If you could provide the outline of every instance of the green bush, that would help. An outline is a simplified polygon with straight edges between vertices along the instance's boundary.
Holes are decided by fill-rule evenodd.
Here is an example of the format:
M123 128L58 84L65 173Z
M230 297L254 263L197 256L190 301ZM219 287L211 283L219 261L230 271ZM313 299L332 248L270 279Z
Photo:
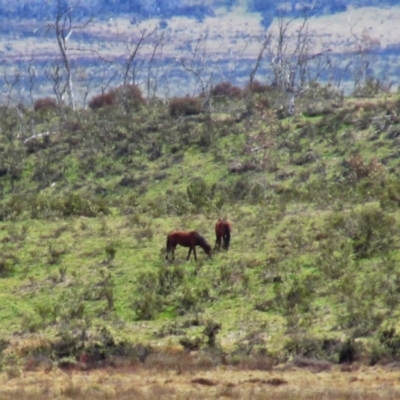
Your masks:
M30 196L26 196L17 193L12 195L6 200L0 201L0 221L11 220L21 215L28 207Z
M100 197L96 197L73 192L68 192L62 195L44 195L39 194L29 205L31 218L45 218L54 215L60 215L64 217L75 216L95 217L101 215L108 215L110 212L106 200Z
M160 310L162 306L161 298L155 293L151 291L146 292L142 292L136 295L135 299L132 304L132 307L135 313L135 318L138 320L149 320L153 319Z
M204 208L210 204L211 196L210 189L204 179L200 177L195 177L197 178L193 178L187 187L187 194L189 201L193 204L194 208L198 211Z
M146 319L153 319L157 313L163 309L166 305L170 303L169 297L171 294L176 295L176 292L185 279L185 273L181 266L177 265L171 266L167 265L162 262L155 271L143 272L137 276L135 296L133 303L133 307L137 320Z
M381 93L388 93L391 88L383 84L380 80L373 77L367 77L367 79L361 84L356 87L353 94L354 97L371 98L376 96Z
M319 338L308 335L296 335L291 337L284 345L284 352L288 358L295 358L292 362L295 366L302 367L309 367L317 371L325 370L331 368L330 364L321 363L317 361L328 361L332 363L343 364L350 364L361 360L365 352L365 347L351 338L338 339L336 338Z
M375 256L387 252L393 248L396 229L396 221L394 217L380 208L373 206L367 206L359 210L354 210L350 213L337 215L332 220L332 227L338 230L344 235L351 239L354 252L357 258L366 258Z
M0 256L0 277L7 277L12 274L15 270L15 266L18 260L18 258L14 255L3 252Z

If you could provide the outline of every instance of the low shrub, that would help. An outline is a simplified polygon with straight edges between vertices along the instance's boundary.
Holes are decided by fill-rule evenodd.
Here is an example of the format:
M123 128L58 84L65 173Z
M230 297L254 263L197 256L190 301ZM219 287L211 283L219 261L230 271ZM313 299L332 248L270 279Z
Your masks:
M106 92L108 93L103 93L92 97L88 104L89 108L93 110L95 110L106 106L110 106L114 104L115 102L115 93L113 92Z
M0 201L0 221L11 220L19 216L28 208L28 204L31 199L31 196L25 196L21 194L13 194L6 200Z
M137 85L133 84L127 84L125 87L121 86L117 87L114 91L116 95L116 98L126 106L137 108L144 105L145 103L141 89Z
M362 346L357 344L354 340L348 338L344 340L329 338L317 338L310 336L305 336L301 335L292 337L284 344L284 351L289 358L295 357L300 357L309 360L324 360L339 364L346 363L352 363L360 359L362 352Z
M375 158L373 158L368 162L365 161L360 154L356 154L347 160L342 163L343 171L343 175L349 182L353 183L365 178L375 178L379 177L384 178L385 170L382 164Z
M108 92L102 93L91 98L88 104L89 108L93 110L99 109L108 106L112 106L116 104L121 103L127 106L136 108L145 104L141 89L137 85L133 84L129 84L125 86L125 87L121 85L116 88L110 89Z
M257 93L259 94L268 92L270 90L270 86L263 84L257 80L254 80L246 86L245 91L248 92L253 93Z
M362 293L360 296L353 294L345 298L344 305L344 309L340 310L337 316L337 320L338 326L342 329L350 330L352 337L356 338L359 337L368 336L374 333L382 323L385 317L384 313L377 309L374 304L374 300L369 298L370 296L366 293ZM363 300L360 302L361 297Z
M6 277L10 275L14 272L15 268L15 264L18 262L18 258L15 255L6 253L2 251L2 253L0 256L0 277Z
M76 324L69 324L60 326L56 335L58 339L31 350L25 355L29 357L47 356L53 361L58 362L58 366L63 369L70 369L81 368L83 363L86 369L91 368L103 367L109 365L113 366L115 357L123 357L132 362L145 362L147 358L153 351L151 347L138 344L136 345L126 341L117 339L106 326L100 326L87 335L87 326Z
M55 99L48 97L44 98L41 98L37 99L34 103L33 108L35 112L45 112L51 110L55 110L57 107L57 103Z
M387 252L393 248L396 226L396 221L394 217L380 208L372 206L368 206L360 210L353 210L349 215L335 214L330 223L333 229L339 230L345 235L352 240L353 249L357 258L366 258Z
M386 93L390 92L390 86L385 84L380 80L373 77L368 77L364 82L356 87L353 94L354 97L372 98L382 93Z
M52 215L60 215L65 217L76 216L95 217L101 215L108 215L110 212L106 200L100 197L87 195L87 197L82 194L74 192L69 192L63 195L49 196L39 194L29 205L31 218L39 219L48 217Z
M238 87L233 85L229 82L224 81L226 82L221 82L219 83L211 89L211 95L216 98L219 99L228 98L226 99L239 98L242 96L242 90Z
M187 187L187 195L189 200L193 205L196 210L200 210L206 206L210 201L211 196L210 189L204 179L200 177L194 177L191 181Z
M392 327L384 328L379 331L378 336L378 340L381 346L383 346L386 351L396 360L400 360L400 335L393 326Z
M188 97L175 97L170 100L169 105L169 112L170 116L175 117L183 116L198 115L203 111L203 107L200 98L191 97L187 96Z

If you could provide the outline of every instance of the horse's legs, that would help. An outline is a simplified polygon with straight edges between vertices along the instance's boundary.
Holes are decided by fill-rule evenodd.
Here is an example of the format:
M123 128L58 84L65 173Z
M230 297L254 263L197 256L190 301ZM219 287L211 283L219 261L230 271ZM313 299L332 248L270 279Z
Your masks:
M166 251L166 255L165 259L168 260L169 260L169 257L170 253L173 261L174 257L174 248L172 247L168 248Z
M188 254L187 259L188 261L190 259L191 251L192 253L192 248L190 245Z
M196 248L194 245L193 249L194 257L195 261L197 261Z
M216 240L214 249L220 249L221 243L221 237L220 235L216 235Z
M167 254L166 259L168 259L168 255L170 251L171 254L171 260L172 262L175 258L175 255L174 254L176 246L169 246L171 247L167 250Z

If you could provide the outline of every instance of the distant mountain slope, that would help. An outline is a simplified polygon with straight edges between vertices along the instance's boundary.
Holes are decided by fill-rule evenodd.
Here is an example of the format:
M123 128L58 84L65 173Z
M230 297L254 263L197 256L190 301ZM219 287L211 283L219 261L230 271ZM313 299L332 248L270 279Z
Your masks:
M101 0L89 0L70 14L73 23L84 28L75 30L68 40L69 54L74 64L74 86L78 101L82 103L98 92L102 84L117 85L124 79L129 51L126 46L136 43L142 32L157 32L136 53L135 81L150 95L149 79L156 83L157 93L162 98L189 93L193 94L201 90L198 79L190 68L197 67L203 83L228 81L242 87L246 85L261 49L263 37L267 31L275 39L279 30L279 9L270 0L262 1L231 0L192 2L174 0L165 5L154 0L144 3L145 0L105 2ZM306 34L309 55L327 54L330 58L326 68L318 78L324 81L335 79L350 93L358 76L372 76L392 86L398 84L400 67L400 46L397 27L400 16L400 6L388 7L390 2L382 2L386 7L359 7L347 6L347 11L339 12L342 0L320 2L308 13L317 12L324 14L308 19ZM0 79L0 100L32 102L29 95L33 86L41 86L41 96L54 96L54 88L49 72L58 61L59 50L53 29L48 29L48 24L55 22L55 7L59 5L63 11L68 4L47 1L45 10L39 1L25 2L20 1L6 5L0 0L0 11L4 14L0 25L0 61L5 79ZM271 82L271 60L278 60L276 43L272 40L257 70L257 80ZM285 40L294 42L304 19L293 17L304 11L297 3L290 4L285 13L291 19ZM203 46L203 53L197 57L189 68L182 65L181 59L192 60L196 44ZM159 46L156 57L151 56L157 40L163 38L163 46ZM373 4L372 1L352 1L353 5ZM88 15L94 18L87 25ZM15 85L10 84L11 76L15 81ZM155 68L149 72L150 64ZM157 12L157 17L149 17Z
M143 18L155 17L170 18L174 16L186 16L201 20L208 16L214 16L216 11L224 8L228 11L237 6L242 6L246 11L262 13L265 17L264 21L270 20L278 12L283 9L292 16L298 16L306 11L311 15L327 15L344 11L350 7L364 7L368 6L385 7L399 4L396 0L318 0L314 2L303 2L295 0L286 1L264 0L199 0L195 1L185 0L116 0L112 1L104 0L89 0L77 5L76 10L81 17L92 15L108 17L112 15L127 14L134 14ZM76 3L66 0L51 1L34 0L30 1L24 0L17 0L12 2L0 0L0 16L10 18L32 18L43 20L53 17L58 7L64 8L71 6L75 7Z

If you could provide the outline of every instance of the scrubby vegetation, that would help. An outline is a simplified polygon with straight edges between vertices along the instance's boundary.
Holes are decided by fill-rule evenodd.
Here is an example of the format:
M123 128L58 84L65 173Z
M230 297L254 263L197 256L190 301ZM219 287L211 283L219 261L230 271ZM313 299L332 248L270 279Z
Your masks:
M63 368L87 368L118 363L120 359L162 367L162 352L154 347L155 342L189 351L200 351L207 360L204 365L229 365L264 370L290 360L323 369L335 364L360 362L371 365L400 361L399 310L400 292L398 243L400 194L398 144L400 103L399 95L380 92L373 97L345 97L331 87L317 85L297 99L295 115L289 115L280 105L274 89L255 82L244 90L223 81L211 90L212 108L207 105L204 95L171 99L168 105L157 101L145 102L137 86L113 89L89 100L89 109L60 109L51 98L38 99L32 107L3 105L0 110L0 290L3 298L0 307L2 368L14 369L21 358L33 368L41 363L55 363ZM214 225L218 217L227 217L234 223L230 251L217 252L211 261L199 250L197 262L185 262L186 251L178 247L174 263L165 260L165 234L174 229L196 229L210 241L214 242Z

